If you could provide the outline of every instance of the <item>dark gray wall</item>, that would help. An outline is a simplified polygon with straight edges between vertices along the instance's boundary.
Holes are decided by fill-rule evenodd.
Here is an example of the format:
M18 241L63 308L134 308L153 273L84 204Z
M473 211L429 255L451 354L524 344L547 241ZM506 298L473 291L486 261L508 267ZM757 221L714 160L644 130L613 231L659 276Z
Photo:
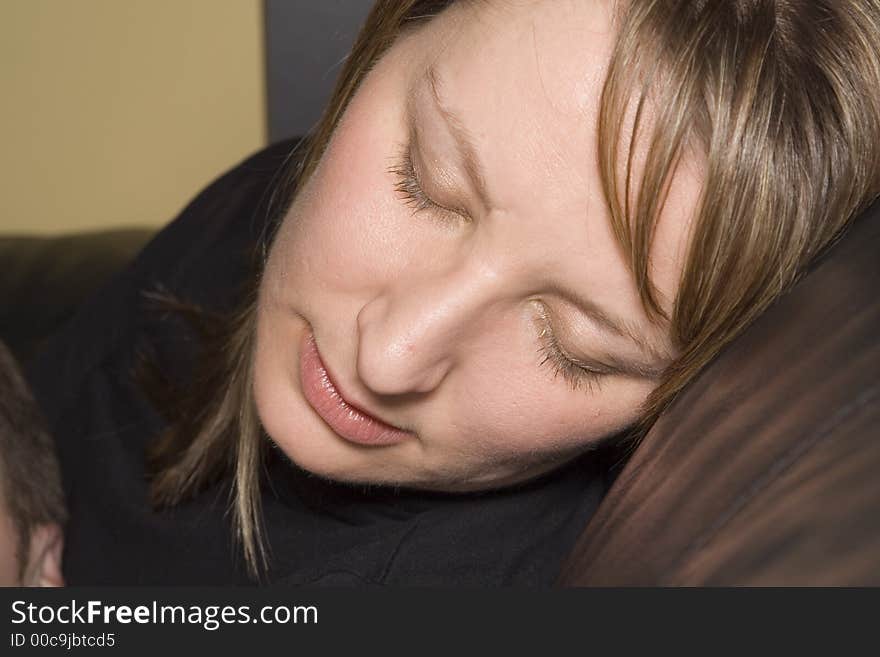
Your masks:
M317 120L330 93L341 64L374 0L265 0L268 113L269 139L273 142L286 137L305 134Z

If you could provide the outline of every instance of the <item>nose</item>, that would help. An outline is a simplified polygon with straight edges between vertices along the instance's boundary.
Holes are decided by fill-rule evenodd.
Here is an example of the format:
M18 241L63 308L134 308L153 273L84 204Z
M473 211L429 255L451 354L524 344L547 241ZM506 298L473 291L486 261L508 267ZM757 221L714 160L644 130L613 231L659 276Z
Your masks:
M489 306L500 298L502 278L497 271L485 266L459 268L416 278L402 277L362 307L357 317L358 335L357 373L364 384L376 394L393 395L430 392L439 385L453 366L469 332L476 331Z

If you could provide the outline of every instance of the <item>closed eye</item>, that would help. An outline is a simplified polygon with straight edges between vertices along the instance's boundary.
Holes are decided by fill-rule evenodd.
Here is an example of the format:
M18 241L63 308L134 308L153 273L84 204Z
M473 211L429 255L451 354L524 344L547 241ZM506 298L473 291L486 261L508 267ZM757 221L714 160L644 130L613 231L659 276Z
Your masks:
M614 372L577 363L566 355L556 339L546 314L541 313L541 328L539 334L539 353L544 356L539 364L550 366L553 370L554 378L561 374L565 380L573 390L578 390L583 385L587 391L592 392L601 385L603 377Z
M387 171L396 178L394 189L403 200L405 204L413 210L413 215L428 210L433 210L436 218L441 219L448 223L451 219L458 223L462 220L470 221L469 217L459 210L455 210L435 201L424 190L418 176L412 155L411 144L406 144L395 157L395 162Z

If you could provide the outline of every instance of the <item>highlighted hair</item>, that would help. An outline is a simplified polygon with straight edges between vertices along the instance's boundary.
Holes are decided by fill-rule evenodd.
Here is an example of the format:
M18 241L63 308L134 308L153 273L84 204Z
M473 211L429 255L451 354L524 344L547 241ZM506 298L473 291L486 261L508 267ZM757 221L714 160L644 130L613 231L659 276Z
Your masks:
M878 0L632 0L616 4L616 40L601 99L598 154L584 153L585 158L597 157L614 229L650 318L668 325L679 355L649 399L629 444L633 447L669 402L721 350L803 273L811 261L835 240L850 220L880 194L880 8ZM251 368L255 309L255 294L234 322L221 322L210 343L207 374L194 383L185 411L178 414L152 454L157 473L152 490L156 505L177 504L223 476L233 479L231 509L249 571L255 577L265 570L268 554L261 525L260 476L264 438L253 404ZM349 102L368 71L402 32L423 23L452 4L452 0L381 0L374 6L341 72L332 99L277 196L288 208L298 188L313 172ZM665 316L650 277L652 240L671 180L683 157L698 156L706 168L685 264L670 317ZM637 147L645 153L643 163L636 158Z

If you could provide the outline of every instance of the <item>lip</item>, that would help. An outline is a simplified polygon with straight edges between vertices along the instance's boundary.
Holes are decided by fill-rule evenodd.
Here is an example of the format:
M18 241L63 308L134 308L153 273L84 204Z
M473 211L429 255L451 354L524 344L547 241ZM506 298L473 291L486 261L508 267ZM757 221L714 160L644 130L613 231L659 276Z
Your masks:
M300 355L300 377L302 389L307 402L332 430L341 437L353 443L370 446L385 446L399 443L414 437L412 433L404 431L386 423L347 401L336 387L321 358L312 332L307 330L302 340Z

